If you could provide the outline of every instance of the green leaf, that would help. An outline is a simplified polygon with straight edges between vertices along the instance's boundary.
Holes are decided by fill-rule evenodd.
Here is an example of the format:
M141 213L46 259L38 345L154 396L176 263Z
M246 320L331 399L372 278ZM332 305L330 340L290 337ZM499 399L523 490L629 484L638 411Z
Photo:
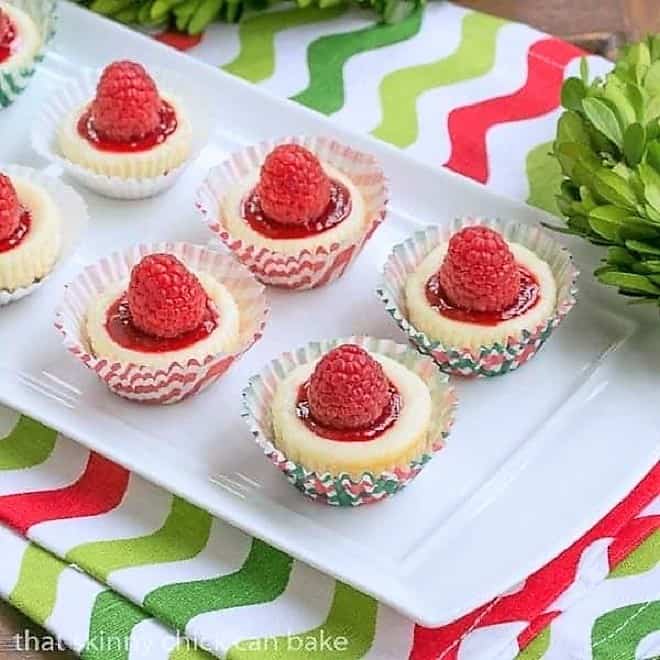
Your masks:
M582 103L584 111L588 118L597 129L618 147L621 148L623 143L622 131L615 112L601 99L595 98L586 98Z
M640 262L639 261L639 265L643 266L645 270L651 273L660 273L660 260L648 260Z
M651 59L654 61L660 59L660 34L659 34L649 36L649 46L651 55Z
M625 290L655 295L660 295L660 288L651 282L647 277L631 273L612 271L602 273L597 276L599 281L604 284L618 287Z
M657 61L651 65L647 72L645 80L645 88L652 97L660 94L660 61Z
M615 78L611 78L606 84L604 88L604 93L605 97L613 106L618 118L620 126L625 127L637 121L637 117L636 110L633 104L626 94L625 89L620 83L616 84L614 82Z
M585 86L589 84L589 67L588 62L586 57L582 57L580 63L580 76Z
M635 116L637 121L643 121L645 113L644 109L646 104L645 94L640 87L633 83L628 83L625 87L626 96L635 111Z
M561 116L558 123L557 132L557 140L560 142L573 142L585 145L590 147L590 138L584 121L582 117L579 113L572 110L567 110Z
M613 205L602 205L592 209L589 216L603 220L620 224L624 222L630 216L626 209Z
M582 107L582 102L585 98L587 93L587 89L584 82L580 78L574 77L569 77L564 83L561 90L561 102L562 106L569 110L580 110Z
M607 263L611 265L627 267L632 267L637 261L636 257L623 247L617 246L612 246L608 248L607 257Z
M600 162L596 156L590 148L584 144L576 142L564 142L555 144L555 155L561 165L563 173L574 181L578 185L584 185L591 180L591 176L590 172L600 166ZM588 170L584 179L575 173L576 165L582 162L582 166Z
M615 222L596 217L589 216L588 221L592 230L596 233L609 241L615 242L619 242L619 233L620 223Z
M646 185L644 190L646 199L656 212L660 213L660 186L653 184Z
M623 241L633 240L634 241L653 241L660 238L660 227L656 226L641 218L634 216L629 216L621 226L620 236Z
M592 173L593 187L598 196L602 198L607 203L633 210L637 203L637 198L630 184L620 176L607 169L601 167Z
M647 148L646 159L647 163L658 172L660 172L660 141L654 140L648 144Z
M626 240L625 245L629 250L644 255L656 256L660 256L660 248L648 243L642 241L636 240Z
M645 187L651 185L660 186L660 171L648 163L641 163L638 167L638 174Z
M647 123L652 121L660 117L660 95L652 97L646 106L645 112L644 119Z
M627 163L631 166L637 165L641 160L644 153L646 137L646 132L643 126L639 123L633 123L629 125L624 134L624 145L623 150Z

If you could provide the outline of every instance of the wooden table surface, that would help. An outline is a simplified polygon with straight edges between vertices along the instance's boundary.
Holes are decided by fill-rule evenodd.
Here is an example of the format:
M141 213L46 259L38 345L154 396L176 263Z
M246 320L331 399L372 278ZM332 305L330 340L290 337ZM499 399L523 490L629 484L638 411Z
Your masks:
M457 4L527 23L540 29L573 41L590 50L612 56L618 46L628 40L639 38L649 32L660 32L660 13L657 0L458 0ZM66 660L75 657L69 653L39 653L7 650L16 634L23 634L27 628L37 636L45 633L29 623L27 619L0 600L0 660L53 660L57 657Z

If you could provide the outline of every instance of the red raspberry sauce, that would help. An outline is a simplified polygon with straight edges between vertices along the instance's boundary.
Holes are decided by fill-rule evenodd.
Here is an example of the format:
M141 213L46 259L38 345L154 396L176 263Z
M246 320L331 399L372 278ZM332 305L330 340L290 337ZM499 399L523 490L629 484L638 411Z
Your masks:
M217 328L219 318L216 310L212 303L208 302L202 322L196 329L172 338L161 338L148 335L134 326L130 316L126 294L124 294L108 308L105 327L111 338L118 344L124 348L146 353L162 353L184 349L208 337Z
M348 430L331 428L318 423L313 418L309 405L308 394L309 382L305 382L299 389L296 405L296 415L310 431L326 439L341 442L362 442L375 440L392 427L399 417L402 404L401 397L394 385L390 383L390 397L389 402L379 418L367 428Z
M350 214L352 206L350 194L347 188L338 181L330 180L330 200L326 208L319 218L311 224L297 225L288 225L280 223L266 215L261 207L258 193L254 189L243 202L241 212L242 216L253 230L268 238L275 239L292 239L305 238L322 233L343 222Z
M160 112L161 121L157 130L136 141L128 142L119 142L102 139L96 132L91 114L91 109L87 109L81 116L77 126L78 134L99 151L121 153L134 153L147 151L162 143L172 134L176 131L178 124L176 112L172 105L163 100Z
M13 235L6 239L0 241L0 253L7 252L15 248L22 243L22 242L28 234L30 230L32 222L31 213L27 210L23 208L21 215L19 225Z
M5 38L0 43L0 64L9 59L9 58L16 50L18 40L16 28L14 24L10 22L10 28Z
M431 306L444 316L453 320L487 326L494 326L500 323L520 316L535 307L540 298L540 287L536 278L528 269L518 264L520 275L520 287L517 299L511 306L499 312L483 312L466 310L455 307L448 301L440 284L438 275L434 274L426 283L426 298Z

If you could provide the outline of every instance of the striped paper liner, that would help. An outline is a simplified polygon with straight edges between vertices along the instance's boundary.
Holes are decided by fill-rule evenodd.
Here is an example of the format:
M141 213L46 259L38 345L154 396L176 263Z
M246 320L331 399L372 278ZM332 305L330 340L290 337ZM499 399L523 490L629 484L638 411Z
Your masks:
M33 59L18 67L5 67L0 70L0 109L10 106L27 86L36 69L37 65L43 58L45 49L55 33L57 18L57 0L8 0L10 4L26 12L35 23L42 38L42 46Z
M298 136L269 140L235 153L227 160L211 170L198 191L196 204L208 226L264 284L293 289L307 289L328 284L339 278L357 257L368 239L385 218L388 199L388 190L386 177L373 156L355 150L327 137L310 137ZM319 247L314 250L304 250L295 256L282 254L261 246L251 244L231 235L226 227L220 203L227 192L237 185L251 172L260 167L266 157L278 144L292 143L303 145L324 162L336 168L350 178L363 195L368 219L359 238L335 243L330 248Z
M114 393L126 398L147 403L170 404L200 392L213 383L262 336L269 310L263 287L232 256L217 253L197 245L186 243L163 242L163 243L137 245L122 253L115 253L88 267L66 288L64 299L56 310L55 327L63 334L65 347L99 376ZM172 253L192 270L208 274L226 286L235 299L240 311L240 349L234 352L207 355L203 360L192 359L183 364L174 361L166 370L130 363L113 362L93 354L85 331L85 320L90 303L110 285L118 281L128 280L132 267L146 255L157 252Z
M205 100L206 96L195 84L169 71L147 66L148 73L152 76L161 92L166 94L172 91L189 117L193 132L192 152L186 162L168 172L165 165L161 168L167 173L154 177L133 176L129 178L100 174L73 162L62 155L58 146L57 135L61 123L72 111L87 104L95 97L97 84L103 70L83 69L78 77L58 87L56 92L45 102L34 123L31 136L32 146L38 154L50 161L58 163L69 175L88 188L104 196L117 199L141 199L156 195L173 186L189 164L195 160L207 142L210 128L213 123L213 110Z
M347 338L315 342L291 352L285 353L273 361L259 374L252 377L243 393L243 417L257 443L271 462L284 473L289 482L311 499L335 506L357 506L379 501L398 492L411 482L431 459L444 445L454 419L457 398L447 376L438 371L433 361L404 345L389 340L355 336ZM275 445L272 426L272 402L279 383L297 366L316 361L333 348L344 343L358 344L367 350L392 358L420 376L430 389L432 401L432 414L426 451L404 468L396 467L381 473L366 472L358 477L347 474L320 473L290 459Z
M60 213L60 231L61 243L59 255L50 273L39 280L27 286L9 291L0 289L0 306L19 300L34 292L48 279L54 270L72 256L87 228L88 222L88 216L87 205L80 195L72 188L66 185L56 178L47 174L28 167L17 165L4 165L0 163L0 172L12 177L17 176L45 190L53 200Z
M516 369L533 357L576 303L578 272L568 251L541 228L505 220L480 218L458 218L447 226L430 226L394 248L385 264L382 280L377 290L377 294L385 304L387 311L421 353L432 356L442 370L450 374L471 377L487 377L505 374ZM414 327L408 320L405 297L405 286L407 279L426 256L440 243L448 242L451 236L464 227L472 225L485 225L501 233L507 241L521 244L532 251L549 265L557 284L557 303L553 315L534 328L509 337L505 344L499 343L481 346L478 351L463 347L446 345L429 337Z

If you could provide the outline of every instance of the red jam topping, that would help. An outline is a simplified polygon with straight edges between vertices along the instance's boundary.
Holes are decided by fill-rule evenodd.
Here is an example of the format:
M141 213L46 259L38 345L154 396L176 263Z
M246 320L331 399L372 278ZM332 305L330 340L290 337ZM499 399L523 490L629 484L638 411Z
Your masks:
M176 131L178 125L176 112L172 105L163 100L160 111L161 120L157 130L138 140L127 142L121 142L103 139L95 130L91 109L87 109L81 116L77 126L78 134L98 150L107 152L126 153L134 153L147 151L162 143L172 134Z
M520 286L517 299L512 305L499 312L485 312L465 310L452 305L445 295L440 284L438 275L434 274L426 283L426 298L430 305L445 317L457 321L487 326L494 326L502 322L521 316L533 308L538 302L540 298L540 286L534 275L526 268L518 264L520 275Z
M30 212L23 208L21 215L19 224L15 232L10 237L0 241L0 253L7 252L15 248L22 243L29 232L31 226L32 220Z
M320 234L343 222L350 214L352 206L350 193L344 185L337 181L331 179L330 186L330 200L325 210L314 222L302 225L282 224L267 216L263 210L256 189L251 192L242 204L242 216L253 230L268 238L275 239L298 239Z
M16 27L7 17L9 28L2 38L0 40L0 64L9 59L9 57L17 50L18 37Z
M193 345L209 336L218 327L218 314L212 303L208 302L202 323L195 329L172 338L160 338L147 334L136 328L131 319L126 294L124 294L108 308L105 326L111 338L118 344L124 348L146 353L161 353L181 350Z
M376 439L392 427L399 417L402 404L400 395L394 385L390 384L390 397L387 405L380 416L368 428L346 430L327 427L317 422L311 414L308 396L309 381L299 387L296 405L296 415L310 431L326 439L341 442L364 442Z

